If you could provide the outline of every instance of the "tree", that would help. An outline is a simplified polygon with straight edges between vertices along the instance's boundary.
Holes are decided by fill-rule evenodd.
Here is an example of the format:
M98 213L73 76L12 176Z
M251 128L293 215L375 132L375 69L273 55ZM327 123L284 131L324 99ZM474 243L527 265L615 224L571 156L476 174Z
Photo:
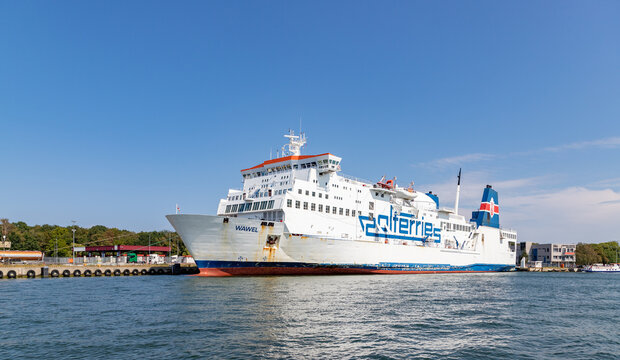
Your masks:
M3 238L0 239L0 241L5 241L3 240L9 241L8 235L11 231L12 229L12 225L7 218L2 218L0 220L2 227L2 232Z
M50 233L49 239L46 248L46 254L49 256L53 256L57 245L58 252L58 256L63 257L68 257L72 255L72 251L71 247L72 245L71 234L67 228L61 227L55 227Z
M595 248L594 244L588 244L578 243L575 252L576 256L576 265L590 265L596 263L602 263L602 257Z

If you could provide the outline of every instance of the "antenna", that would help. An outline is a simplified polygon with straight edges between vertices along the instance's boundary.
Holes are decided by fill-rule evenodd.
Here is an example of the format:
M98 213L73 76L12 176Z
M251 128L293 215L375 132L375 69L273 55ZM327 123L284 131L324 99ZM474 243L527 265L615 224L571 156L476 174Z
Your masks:
M457 179L458 179L457 183L457 187L455 203L455 214L458 215L458 211L460 194L460 189L461 175L461 171L462 169L460 167L459 171Z
M294 131L290 130L289 134L283 136L289 139L289 143L283 146L283 149L288 146L288 151L285 155L295 155L297 156L301 154L301 148L305 145L306 141L306 136L302 133L298 135L294 135ZM285 154L283 150L283 157Z

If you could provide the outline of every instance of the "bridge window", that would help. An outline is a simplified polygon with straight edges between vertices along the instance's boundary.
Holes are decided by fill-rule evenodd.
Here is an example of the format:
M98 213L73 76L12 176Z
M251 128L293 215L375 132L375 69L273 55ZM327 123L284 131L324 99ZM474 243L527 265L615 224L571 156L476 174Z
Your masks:
M337 214L337 208L334 206L332 209L332 213L335 214Z
M268 203L268 207L266 208L271 209L274 207L274 203L275 201L274 200L270 200Z
M320 204L318 206L318 211L321 212L323 211L323 206L324 205Z
M312 195L314 198L316 195L316 194L313 190Z
M355 217L356 215L356 210L352 210L352 216Z
M254 202L252 209L253 211L254 209L254 211L259 209L260 202L256 201L257 202Z
M343 215L343 208L339 208L339 215Z
M346 216L349 216L350 210L348 209L347 208L345 212Z
M311 211L315 211L316 209L316 205L315 203L311 203L311 207L310 209Z
M295 207L296 209L300 209L300 201L296 201L295 203Z
M303 208L304 210L308 210L308 202L304 202L303 204Z
M225 213L229 213L231 208L231 205L227 205L226 208Z
M287 207L291 208L292 206L292 199L287 199Z
M330 206L328 205L325 206L325 211L326 213L330 213Z

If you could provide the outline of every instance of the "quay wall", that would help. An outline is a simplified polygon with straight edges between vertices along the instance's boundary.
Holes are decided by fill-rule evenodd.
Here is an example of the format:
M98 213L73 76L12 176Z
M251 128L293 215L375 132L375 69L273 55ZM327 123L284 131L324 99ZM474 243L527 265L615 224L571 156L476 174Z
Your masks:
M0 279L21 278L50 277L92 277L115 276L164 275L172 275L193 274L198 273L197 267L178 264L139 264L95 265L39 264L8 264L4 265L0 265Z

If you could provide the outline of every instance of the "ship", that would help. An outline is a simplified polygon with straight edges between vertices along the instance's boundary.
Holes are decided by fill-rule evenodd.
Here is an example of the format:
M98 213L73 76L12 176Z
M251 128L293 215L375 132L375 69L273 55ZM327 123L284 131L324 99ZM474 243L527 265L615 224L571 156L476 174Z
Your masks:
M373 182L346 175L341 172L341 158L333 154L302 155L301 151L307 141L305 134L290 131L285 136L288 140L279 156L242 170L243 187L229 191L219 202L216 215L186 214L177 213L166 216L195 260L202 276L303 275L308 274L389 274L479 272L511 271L515 269L517 231L499 227L499 193L489 185L484 188L480 207L473 212L469 222L458 210L461 176L459 172L454 208L440 207L438 194L415 190L412 183L406 187L397 186L395 178Z

